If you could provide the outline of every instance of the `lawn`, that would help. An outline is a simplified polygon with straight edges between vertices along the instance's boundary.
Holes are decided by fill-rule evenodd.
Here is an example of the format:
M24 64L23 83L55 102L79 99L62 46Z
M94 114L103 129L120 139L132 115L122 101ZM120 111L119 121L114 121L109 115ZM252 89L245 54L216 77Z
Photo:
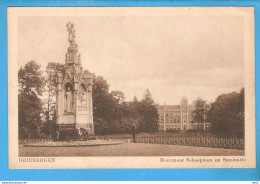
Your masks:
M181 132L164 132L146 133L140 133L136 134L136 138L154 137L168 137L185 138L190 138L195 137L193 138L200 137L220 137L220 136L215 135L210 132L198 132L200 133L194 132L183 132L179 131ZM98 138L103 139L128 139L132 138L132 134L109 134L107 135L97 136ZM223 138L224 138L223 135L221 137Z
M217 148L197 147L189 146L167 145L154 144L134 143L125 143L118 145L95 146L87 147L89 146L79 147L24 147L23 145L19 145L19 156L24 157L53 157L64 156L62 157L71 156L79 156L77 157L84 156L240 156L244 155L244 150L228 149Z

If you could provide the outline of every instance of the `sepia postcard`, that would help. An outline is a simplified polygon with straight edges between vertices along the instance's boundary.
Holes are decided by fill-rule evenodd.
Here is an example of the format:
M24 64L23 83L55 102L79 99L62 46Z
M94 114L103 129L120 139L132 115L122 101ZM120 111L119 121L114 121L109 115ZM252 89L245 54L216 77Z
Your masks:
M254 7L8 7L8 133L9 169L95 168L256 168L255 133L255 54Z

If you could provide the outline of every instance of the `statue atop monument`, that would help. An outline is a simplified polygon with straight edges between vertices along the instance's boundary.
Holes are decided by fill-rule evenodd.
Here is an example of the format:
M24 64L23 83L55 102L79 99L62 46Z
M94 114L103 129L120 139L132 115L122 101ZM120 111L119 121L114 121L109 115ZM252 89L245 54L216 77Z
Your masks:
M69 33L68 36L68 41L69 41L71 45L73 45L75 41L75 33L74 24L69 22L66 26L67 26L67 29Z

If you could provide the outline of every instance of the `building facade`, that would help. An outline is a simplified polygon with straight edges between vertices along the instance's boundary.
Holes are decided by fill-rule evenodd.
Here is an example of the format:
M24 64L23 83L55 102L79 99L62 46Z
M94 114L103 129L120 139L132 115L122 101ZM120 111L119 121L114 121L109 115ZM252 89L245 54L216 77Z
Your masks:
M159 131L160 131L180 130L184 131L193 129L208 130L210 129L210 123L206 122L201 123L193 122L192 118L192 114L195 107L191 104L188 104L188 101L186 97L183 97L181 100L180 105L168 105L158 106L159 122Z

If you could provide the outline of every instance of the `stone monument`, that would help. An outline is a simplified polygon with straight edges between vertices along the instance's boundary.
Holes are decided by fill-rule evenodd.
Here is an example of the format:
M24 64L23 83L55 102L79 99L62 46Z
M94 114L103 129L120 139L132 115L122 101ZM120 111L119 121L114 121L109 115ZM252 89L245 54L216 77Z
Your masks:
M56 123L58 131L69 130L75 130L83 128L90 134L94 134L93 116L92 97L93 75L89 72L87 70L83 71L83 67L81 65L81 61L80 54L78 54L78 46L75 42L75 29L73 24L69 22L67 25L68 35L68 41L70 44L68 48L67 52L65 56L65 73L59 72L57 74L56 97L56 114L57 118Z

